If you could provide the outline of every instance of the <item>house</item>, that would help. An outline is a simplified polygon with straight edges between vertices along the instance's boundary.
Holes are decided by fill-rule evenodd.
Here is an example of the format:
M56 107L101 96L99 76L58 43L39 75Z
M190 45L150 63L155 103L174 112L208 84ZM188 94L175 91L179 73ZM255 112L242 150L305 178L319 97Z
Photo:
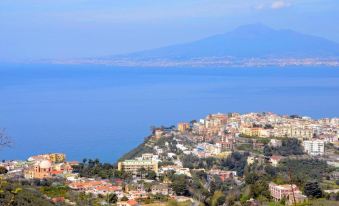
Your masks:
M272 197L275 201L279 201L285 198L287 199L289 204L299 203L304 201L307 199L306 196L302 195L302 193L299 189L295 184L289 185L291 184L278 185L272 182L270 183L269 184L269 190Z
M124 201L119 201L117 202L117 206L139 206L138 202L136 200L130 199L132 200Z
M272 165L272 166L277 167L279 163L283 158L283 156L276 155L272 155L270 159L270 161Z
M122 187L118 186L106 185L102 185L98 186L94 188L93 189L91 193L97 195L105 195L103 196L110 194L115 193L113 194L117 194L117 196L122 197L123 195Z
M97 180L85 179L86 180L82 180L74 182L69 183L68 185L72 190L76 190L79 191L96 195L105 195L113 193L117 195L118 197L122 197L123 195L123 191L121 186L115 186L110 183L107 181L102 180L98 181Z
M64 203L65 202L65 198L63 197L55 197L51 199L52 202L56 204L57 203Z
M165 184L156 184L158 185L153 185L151 188L151 193L154 195L159 194L166 195L166 196L171 194L171 191L169 187Z
M209 173L211 175L215 175L219 177L222 181L224 181L232 179L236 176L236 172L235 171L231 171L217 170L210 170Z
M278 147L282 146L282 141L277 139L271 139L269 143L270 146L273 147Z
M233 142L231 141L220 141L216 143L216 146L221 148L221 151L229 151L233 150Z
M294 205L294 203L302 203L306 201L307 199L308 198L299 191L298 191L296 192L295 193L293 197L293 195L289 195L288 200L288 205Z

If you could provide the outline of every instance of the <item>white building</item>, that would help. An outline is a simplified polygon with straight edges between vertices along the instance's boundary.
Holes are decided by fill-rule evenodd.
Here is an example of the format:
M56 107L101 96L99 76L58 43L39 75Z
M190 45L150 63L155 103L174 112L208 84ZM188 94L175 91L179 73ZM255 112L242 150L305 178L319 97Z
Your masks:
M310 155L315 156L324 155L324 145L325 145L324 141L320 140L311 140L309 141L303 141L303 143L304 151Z

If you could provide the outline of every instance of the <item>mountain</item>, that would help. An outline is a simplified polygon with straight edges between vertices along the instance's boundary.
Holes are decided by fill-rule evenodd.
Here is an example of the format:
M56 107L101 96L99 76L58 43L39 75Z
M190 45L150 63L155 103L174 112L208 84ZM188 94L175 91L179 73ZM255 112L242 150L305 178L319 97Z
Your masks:
M310 35L303 34L290 30L276 30L261 24L253 24L239 27L233 31L218 35L213 36L189 43L181 44L127 54L97 58L77 59L57 61L53 61L53 63L62 64L102 64L118 66L149 67L172 67L183 66L204 67L209 66L232 67L243 67L290 66L324 66L339 67L339 44L335 42L322 38Z
M247 58L265 58L269 57L280 58L285 57L300 58L317 57L315 58L332 57L339 57L339 44L329 40L315 36L302 34L291 30L276 30L261 24L254 24L239 27L233 31L226 33L209 37L196 41L188 43L171 46L145 51L138 52L130 54L114 56L114 58L153 59L161 59L184 60L195 58L224 57Z

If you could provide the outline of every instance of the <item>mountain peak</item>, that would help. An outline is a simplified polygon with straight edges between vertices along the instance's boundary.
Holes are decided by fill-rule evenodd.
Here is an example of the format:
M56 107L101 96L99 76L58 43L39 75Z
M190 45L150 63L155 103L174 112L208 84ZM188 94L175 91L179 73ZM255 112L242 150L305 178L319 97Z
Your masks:
M223 57L244 58L320 58L327 57L325 58L338 57L339 55L339 44L322 38L303 34L289 30L277 30L263 24L258 23L241 26L230 32L213 36L196 41L184 44L170 46L152 50L138 52L128 55L122 55L126 58L143 59L174 59L187 60L197 58Z
M233 32L234 33L256 33L258 34L263 33L268 33L277 31L268 26L261 23L257 23L255 24L250 24L237 27Z

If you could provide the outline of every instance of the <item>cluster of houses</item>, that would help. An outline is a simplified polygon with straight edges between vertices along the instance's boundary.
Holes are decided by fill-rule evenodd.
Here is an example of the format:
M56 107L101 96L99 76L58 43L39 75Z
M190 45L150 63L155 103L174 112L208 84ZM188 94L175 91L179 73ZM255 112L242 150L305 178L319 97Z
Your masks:
M179 123L176 128L158 128L154 129L152 138L156 140L163 138L167 141L162 145L153 145L152 141L147 142L147 146L154 152L144 153L133 159L118 162L118 170L132 174L135 181L127 184L123 179L117 179L113 181L81 178L74 174L72 168L78 162L67 162L64 154L57 153L32 156L26 161L9 161L0 163L0 166L4 167L14 175L20 174L28 179L42 179L58 176L66 178L67 184L72 190L94 195L100 195L104 196L114 193L119 198L127 201L118 201L117 206L134 206L139 204L136 200L147 198L151 195L161 194L175 199L179 197L174 194L168 180L152 180L152 186L147 190L137 180L143 179L139 174L141 170L154 172L158 178L168 172L179 175L192 176L191 170L183 165L180 155L192 155L199 158L213 157L218 158L224 158L232 154L240 145L245 145L250 141L254 149L262 150L265 144L255 140L259 138L267 138L270 147L280 147L282 143L281 138L298 138L302 143L305 153L313 157L322 157L326 156L325 145L330 143L337 147L339 146L339 118L314 120L308 117L290 116L282 116L271 113L251 113L242 115L237 113L223 114L210 114L206 118L195 121ZM306 198L296 185L278 185L270 182L269 190L273 199L277 201L285 199L289 204L303 202ZM238 184L242 184L241 179L237 176L237 172L215 168L208 170L201 168L211 180L217 177L222 181L232 180ZM257 162L267 162L267 158L262 155L251 154L247 159L247 164L253 164ZM268 159L272 166L278 166L284 156L273 155ZM331 160L337 167L339 160L336 155L337 159ZM171 162L171 164L164 164L164 162Z
M118 197L122 198L123 196L122 181L120 181L114 182L117 184L112 184L114 183L107 181L109 180L99 180L84 178L79 178L75 179L68 179L68 185L71 189L89 194L89 193L95 195L101 195L105 196L108 194L115 193Z
M51 153L49 154L44 154L30 157L25 161L5 161L0 163L0 167L6 168L9 176L18 176L18 177L22 176L27 179L42 179L54 177L58 176L61 177L66 177L72 174L73 168L72 166L79 163L75 161L71 162L67 162L65 154L61 153Z
M272 113L251 113L242 115L237 113L223 114L218 113L209 115L198 121L184 122L177 124L177 130L173 131L166 131L158 129L156 138L168 136L174 136L177 142L176 148L186 155L191 154L200 158L213 157L218 157L222 158L226 157L236 150L236 146L251 142L253 149L263 150L265 144L256 140L259 139L267 139L270 147L278 147L282 146L282 138L296 138L300 141L305 153L311 158L321 158L326 160L334 166L338 167L339 159L336 154L331 160L325 149L326 144L331 144L338 149L339 145L339 118L327 118L316 120L306 117L302 117L294 115L288 116L283 116ZM271 183L270 190L272 197L277 201L283 198L287 199L288 203L301 202L306 198L296 186L278 185ZM214 169L206 172L211 175L217 175L223 180L237 177L233 171L226 171ZM174 165L160 167L158 171L174 170L177 174L181 170L186 169L189 174L188 168L182 168L180 164L180 160L176 160L176 164ZM256 161L267 162L267 158L262 155L255 155L251 154L247 160L247 164L252 164ZM273 166L278 166L280 161L286 157L278 155L272 155L268 161ZM188 139L196 144L187 144L181 139ZM154 152L160 154L166 149L160 148ZM158 153L159 149L162 152Z
M305 153L311 156L322 156L326 155L325 144L330 143L339 148L339 118L327 118L316 120L309 117L301 117L294 115L289 116L283 115L279 115L272 113L250 113L241 115L237 113L222 114L218 113L209 115L203 119L196 121L179 123L177 127L179 132L194 141L199 143L195 149L191 151L185 150L185 152L194 154L200 157L217 156L224 156L234 149L235 145L239 145L247 142L246 138L240 138L243 137L252 138L252 145L254 149L262 149L264 145L262 142L256 142L255 137L266 138L270 140L270 145L274 147L281 146L281 138L296 138L301 141ZM334 158L331 160L337 162Z

